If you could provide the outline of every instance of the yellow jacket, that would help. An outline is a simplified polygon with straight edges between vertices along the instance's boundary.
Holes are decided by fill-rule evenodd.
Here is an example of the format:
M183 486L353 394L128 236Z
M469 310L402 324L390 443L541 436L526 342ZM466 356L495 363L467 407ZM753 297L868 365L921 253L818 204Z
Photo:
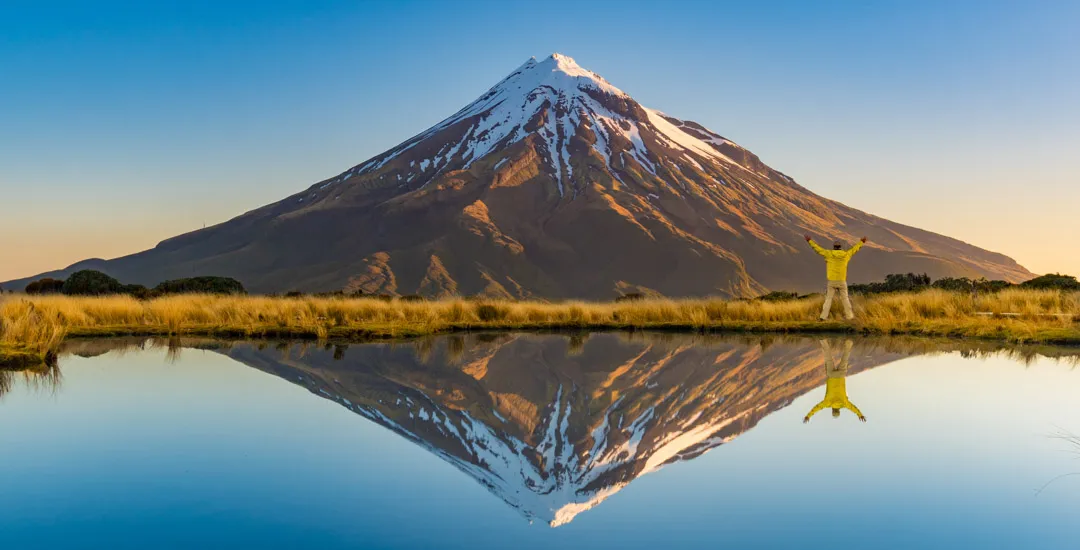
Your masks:
M830 376L826 384L826 395L823 401L816 405L806 416L803 420L808 420L818 412L826 408L843 409L848 409L861 419L864 418L860 410L850 402L847 396L846 389L846 380L842 375L837 376Z
M825 258L827 262L827 276L829 281L838 282L842 282L846 281L848 263L853 255L860 250L863 244L860 240L853 247L847 250L828 250L823 248L812 240L808 243L817 253Z

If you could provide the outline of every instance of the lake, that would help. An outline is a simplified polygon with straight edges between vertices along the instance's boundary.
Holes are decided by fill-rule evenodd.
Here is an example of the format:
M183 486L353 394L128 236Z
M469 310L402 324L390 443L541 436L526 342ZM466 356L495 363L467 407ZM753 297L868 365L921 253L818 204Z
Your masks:
M1080 447L1066 438L1080 432L1080 348L1012 348L952 341L771 337L713 337L657 333L537 334L483 333L384 343L225 342L210 340L109 339L68 341L56 367L0 375L0 538L4 548L692 548L1049 548L1079 548L1080 474Z

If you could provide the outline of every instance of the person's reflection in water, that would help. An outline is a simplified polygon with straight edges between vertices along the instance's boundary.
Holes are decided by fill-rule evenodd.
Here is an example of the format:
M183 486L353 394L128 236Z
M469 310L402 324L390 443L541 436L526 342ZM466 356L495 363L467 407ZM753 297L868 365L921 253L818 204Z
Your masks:
M865 422L866 418L861 412L848 398L846 388L846 377L849 366L850 355L853 347L853 341L849 339L844 342L844 350L839 364L835 363L829 342L825 340L819 340L824 356L824 361L827 377L825 398L812 409L803 419L805 424L817 413L826 408L831 408L833 418L839 418L842 409L848 409L856 415L860 421Z

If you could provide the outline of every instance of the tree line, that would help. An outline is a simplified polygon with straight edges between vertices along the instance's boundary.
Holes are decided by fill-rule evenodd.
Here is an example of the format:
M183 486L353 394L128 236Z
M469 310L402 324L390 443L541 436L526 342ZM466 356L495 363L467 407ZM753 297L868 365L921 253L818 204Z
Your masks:
M1073 276L1058 274L1048 274L1017 284L1001 280L973 279L965 277L949 277L933 280L926 274L906 273L908 274L889 274L883 282L849 285L849 290L854 293L863 294L875 294L901 292L916 292L932 288L950 291L980 293L992 293L1011 288L1038 290L1053 290L1080 291L1080 282Z
M72 274L66 279L44 278L30 283L25 289L26 294L60 294L77 296L130 295L142 300L172 294L196 293L213 294L246 294L245 288L238 280L226 277L206 276L176 279L165 281L152 288L136 284L124 284L103 272L92 270L82 270ZM1042 290L1080 291L1080 282L1076 277L1062 274L1048 274L1017 284L1008 281L949 277L932 280L926 273L888 274L884 281L850 285L849 290L856 294L877 294L907 292L917 292L928 289L938 289L957 292L992 293L1011 288ZM787 291L774 291L757 299L768 301L783 301L809 296ZM347 294L339 292L313 294L318 297L359 296L363 293ZM616 301L645 299L640 293L620 297ZM401 301L423 300L418 296L402 296ZM304 296L299 292L289 292L285 297Z
M83 270L73 273L65 279L45 278L29 283L24 290L28 294L60 294L76 296L127 295L142 299L147 299L172 294L195 293L218 294L246 294L246 290L238 280L226 277L206 276L176 279L162 282L152 288L137 284L124 284L103 272L92 270Z
M1080 282L1073 276L1058 274L1047 274L1018 284L1000 280L988 280L984 278L973 279L965 277L949 277L933 280L926 274L908 273L904 274L888 274L884 281L849 285L849 292L866 295L909 292L917 292L929 289L937 289L954 292L968 292L976 295L981 294L994 293L1009 289L1080 291ZM756 298L763 301L785 301L809 297L813 295L787 291L774 291Z

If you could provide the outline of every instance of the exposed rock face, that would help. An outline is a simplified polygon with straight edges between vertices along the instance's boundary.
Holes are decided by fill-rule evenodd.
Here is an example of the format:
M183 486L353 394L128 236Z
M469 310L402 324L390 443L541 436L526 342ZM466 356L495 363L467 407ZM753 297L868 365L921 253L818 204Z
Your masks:
M866 234L872 242L851 266L852 281L877 280L892 272L926 272L933 276L978 276L1019 281L1032 275L1010 258L950 238L891 222L816 195L735 143L699 125L648 108L567 57L556 54L542 61L530 60L460 112L394 148L302 192L219 225L165 240L152 250L94 265L125 282L152 285L162 280L209 274L238 278L252 291L361 289L369 293L442 295L473 294L607 299L634 287L671 296L758 294L768 289L811 290L821 286L825 269L801 239L804 233L851 242Z

